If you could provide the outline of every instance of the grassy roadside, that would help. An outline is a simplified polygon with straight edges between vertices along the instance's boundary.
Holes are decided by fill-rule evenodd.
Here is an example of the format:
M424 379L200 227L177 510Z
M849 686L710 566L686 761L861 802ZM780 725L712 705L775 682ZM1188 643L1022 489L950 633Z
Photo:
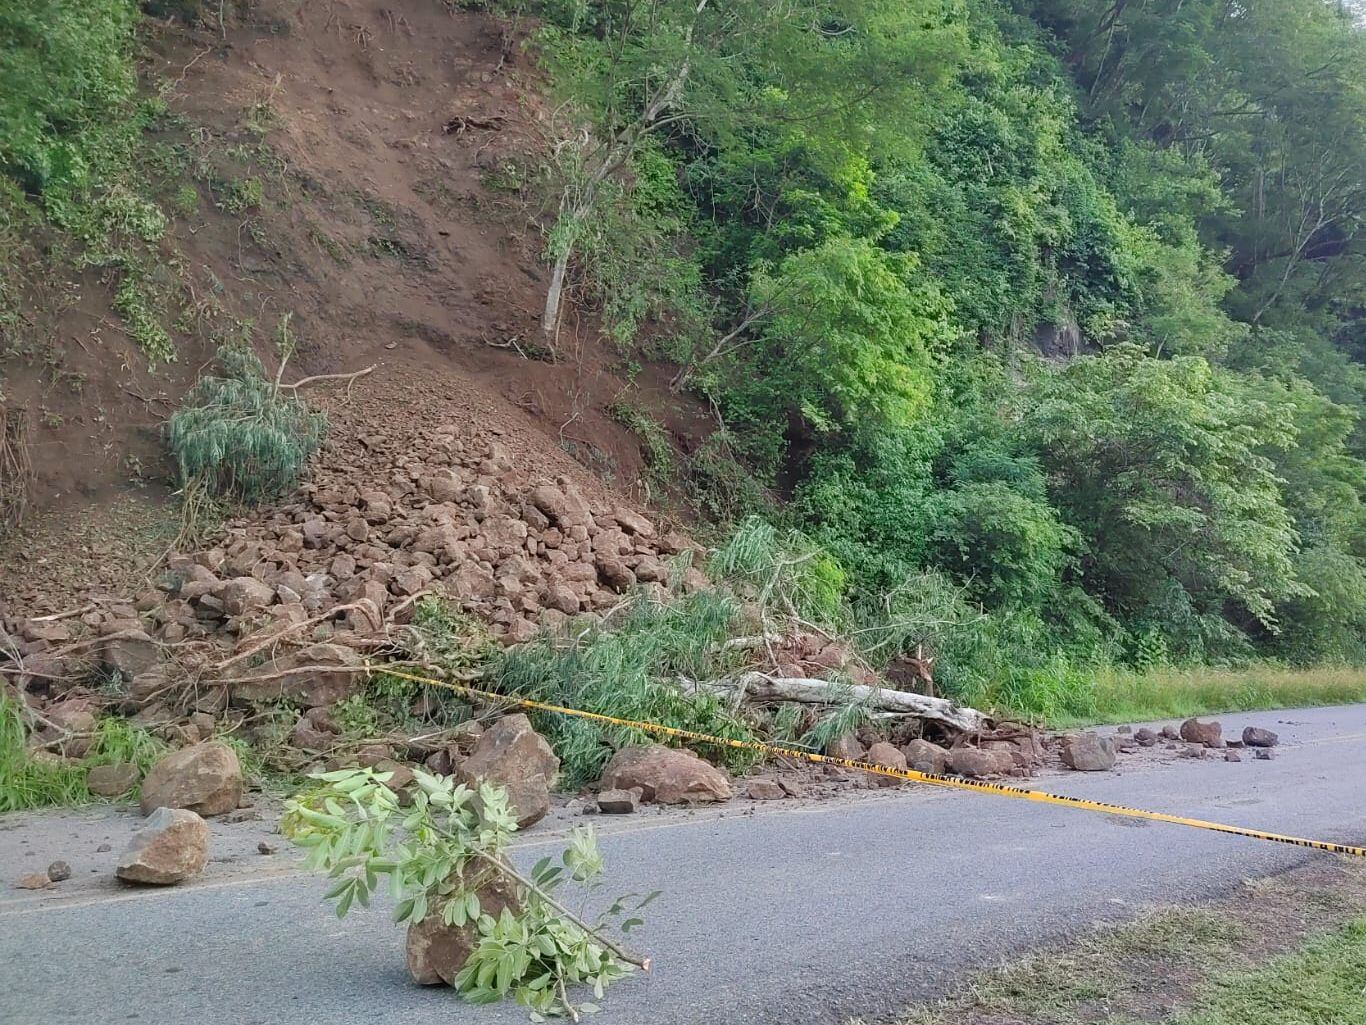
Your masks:
M1103 929L973 977L937 1005L913 1008L897 1025L1099 1025L1355 1025L1366 1020L1366 865L1324 859L1280 877L1246 882L1229 899L1211 905L1154 910L1131 924Z
M1140 671L1105 665L1086 672L1071 670L1064 674L1035 673L1024 686L1004 687L981 694L958 695L959 699L1002 717L1043 724L1056 729L1102 724L1185 718L1200 715L1366 702L1366 667L1340 665L1300 668L1265 663L1234 669L1214 667L1162 667Z
M1236 670L1213 668L1178 669L1170 668L1153 670L1143 673L1108 670L1099 673L1094 683L1093 708L1085 715L1061 717L1049 724L1061 727L1187 717L1204 714L1343 704L1366 701L1366 668L1334 667L1304 669L1269 666L1257 666Z

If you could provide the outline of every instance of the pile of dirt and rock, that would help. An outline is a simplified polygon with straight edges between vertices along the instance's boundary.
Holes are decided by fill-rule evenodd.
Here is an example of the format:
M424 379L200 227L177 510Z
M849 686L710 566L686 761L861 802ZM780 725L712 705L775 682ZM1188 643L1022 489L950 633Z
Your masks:
M386 645L392 626L425 594L451 600L505 645L527 641L542 627L557 628L581 613L603 613L621 603L628 591L660 596L707 586L694 542L604 493L568 466L552 477L527 466L525 438L497 426L475 427L463 413L397 425L376 414L385 396L381 389L368 403L338 408L331 439L308 481L291 501L227 524L212 547L168 556L149 588L125 600L103 598L66 613L3 621L12 660L20 660L30 690L59 692L79 661L93 664L132 681L124 697L143 707L188 674L231 682L229 697L256 700L286 697L312 706L332 704L358 688L363 655Z

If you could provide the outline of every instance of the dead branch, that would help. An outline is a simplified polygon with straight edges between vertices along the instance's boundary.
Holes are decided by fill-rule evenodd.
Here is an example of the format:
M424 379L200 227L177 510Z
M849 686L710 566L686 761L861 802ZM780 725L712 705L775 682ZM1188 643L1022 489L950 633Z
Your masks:
M97 610L99 606L93 601L81 607L63 612L34 617L30 621L45 623L58 621L82 615L88 612Z
M318 382L332 380L346 380L350 384L359 378L370 374L377 368L378 364L373 364L363 369L350 373L326 374L309 376L293 383L279 383L278 388L296 391L301 388Z
M473 115L455 115L442 125L444 134L461 135L470 130L499 131L507 124L508 118L503 115L493 115L484 117Z
M355 602L339 605L305 621L290 625L212 667L211 671L217 673L239 663L287 638L351 610L379 611L373 602L366 598ZM400 602L385 615L382 624L386 633L395 622L398 616L419 599L430 594L430 590L421 590ZM388 643L387 637L380 643Z
M738 700L745 698L819 704L857 702L882 711L903 713L940 722L962 731L976 731L988 726L988 718L980 711L940 698L864 685L850 685L824 680L795 677L776 677L757 672L748 672L733 680L682 681L695 690L723 694Z

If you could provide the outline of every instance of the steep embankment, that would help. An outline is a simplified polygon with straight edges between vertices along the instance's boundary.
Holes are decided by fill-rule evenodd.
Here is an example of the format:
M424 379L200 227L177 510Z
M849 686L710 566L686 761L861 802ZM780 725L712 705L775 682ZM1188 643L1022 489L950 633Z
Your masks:
M284 378L376 368L349 388L321 385L309 399L334 408L327 461L383 488L408 439L436 437L443 425L474 444L502 437L524 477L567 475L592 492L596 472L627 493L641 466L636 444L603 410L625 388L591 330L566 326L559 362L527 345L543 293L539 233L528 225L542 139L535 70L497 20L424 0L303 4L266 0L210 28L148 22L148 85L164 84L169 110L147 135L147 157L173 217L163 243L158 278L179 359L152 369L111 308L114 282L83 271L64 284L34 278L26 289L28 323L47 346L4 365L9 402L28 410L28 446L34 471L25 526L0 552L0 589L13 615L70 609L86 592L107 593L139 586L140 570L166 553L175 534L174 507L159 485L169 476L158 429L221 342L250 335L271 366L278 342L296 347ZM361 440L368 432L393 439L382 451Z

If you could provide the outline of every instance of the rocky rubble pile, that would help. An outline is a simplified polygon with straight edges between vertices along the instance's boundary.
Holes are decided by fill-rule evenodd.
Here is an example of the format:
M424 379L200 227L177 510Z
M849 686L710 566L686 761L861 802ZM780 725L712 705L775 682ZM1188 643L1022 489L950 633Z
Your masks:
M0 621L10 645L34 681L63 678L65 658L78 653L133 681L126 698L137 707L150 703L177 682L166 652L200 648L197 670L233 667L231 697L252 701L289 698L307 706L331 705L359 686L360 653L384 638L393 619L425 594L442 595L482 622L504 645L528 641L540 627L556 628L577 614L609 611L632 589L663 595L670 587L687 593L707 585L695 561L700 549L677 531L663 530L634 509L603 500L592 501L570 477L536 478L519 471L496 429L476 439L439 425L426 434L359 434L351 447L366 450L366 460L324 463L294 501L228 524L215 547L169 557L156 585L131 601L95 603L71 617ZM289 634L290 650L284 653L275 641Z
M268 618L302 622L338 605L349 605L345 626L355 633L377 630L393 604L425 592L442 592L489 623L494 634L510 644L527 640L539 625L555 625L576 614L609 609L635 584L663 590L672 573L665 561L696 549L677 532L659 532L649 519L625 506L594 507L568 477L529 483L518 474L502 442L459 439L452 430L427 437L428 450L395 452L383 476L357 468L327 475L304 488L302 498L251 521L233 522L220 547L171 561L168 599L151 607L161 639L201 638L219 629L238 634ZM706 581L690 564L678 569L679 584L694 589ZM369 436L364 442L377 455L384 451L383 437Z

